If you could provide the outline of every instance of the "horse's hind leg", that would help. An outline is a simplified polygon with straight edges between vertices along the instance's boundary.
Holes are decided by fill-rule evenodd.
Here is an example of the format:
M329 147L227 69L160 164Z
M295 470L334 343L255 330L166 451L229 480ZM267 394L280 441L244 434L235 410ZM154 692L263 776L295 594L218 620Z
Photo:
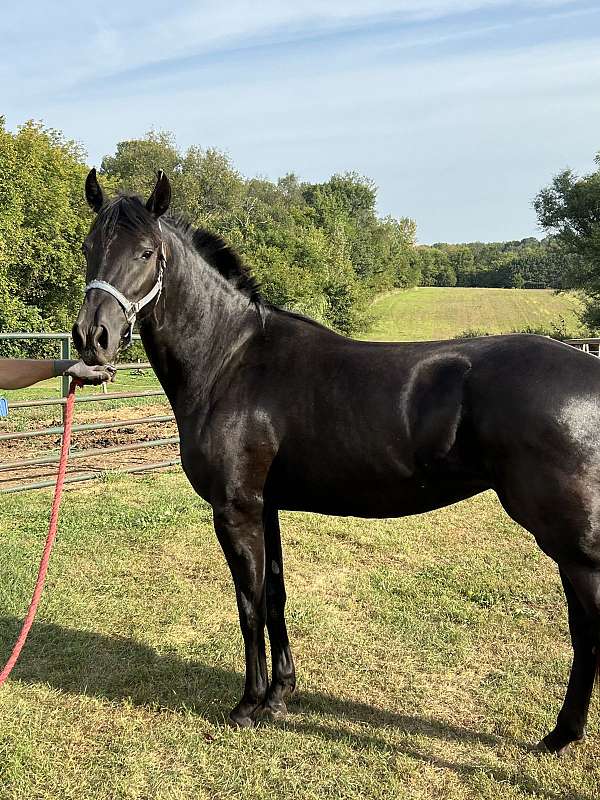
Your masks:
M542 740L541 745L550 751L561 755L571 743L584 738L589 705L595 677L600 663L600 571L578 567L567 567L560 570L561 578L567 599L570 634L573 648L573 662L566 695L554 729Z
M277 509L270 509L265 513L266 589L266 601L267 627L271 646L272 666L271 682L268 692L265 708L276 717L286 713L286 700L294 691L296 682L294 662L290 648L284 613L286 600L280 530Z
M566 695L554 729L539 743L546 749L561 755L570 744L584 737L589 704L600 655L600 504L599 476L594 463L575 468L569 449L543 451L544 458L534 459L521 452L520 457L504 463L502 475L497 479L496 490L505 509L511 517L534 535L540 548L558 564L568 605L569 624L573 650L573 661Z

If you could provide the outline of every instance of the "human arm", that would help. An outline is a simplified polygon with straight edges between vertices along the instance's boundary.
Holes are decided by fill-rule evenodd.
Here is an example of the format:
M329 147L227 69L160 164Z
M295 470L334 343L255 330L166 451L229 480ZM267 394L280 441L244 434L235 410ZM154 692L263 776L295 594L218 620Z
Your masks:
M0 359L0 389L10 390L24 388L46 379L66 374L90 384L97 384L113 380L115 371L111 365L90 367L80 361L68 360L22 359Z

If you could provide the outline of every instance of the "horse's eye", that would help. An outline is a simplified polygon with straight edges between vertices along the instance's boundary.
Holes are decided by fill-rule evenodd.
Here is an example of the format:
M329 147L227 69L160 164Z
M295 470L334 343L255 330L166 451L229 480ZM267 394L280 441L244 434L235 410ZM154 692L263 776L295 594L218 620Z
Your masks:
M147 250L142 253L142 259L147 260L152 256L153 252L152 250Z

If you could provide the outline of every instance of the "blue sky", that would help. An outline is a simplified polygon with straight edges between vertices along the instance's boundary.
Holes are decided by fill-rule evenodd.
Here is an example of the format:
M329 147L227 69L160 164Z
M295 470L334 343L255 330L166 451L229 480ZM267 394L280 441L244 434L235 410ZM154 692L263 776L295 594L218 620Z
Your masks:
M530 200L562 167L591 172L594 154L600 149L600 3L569 0L331 0L166 2L153 0L98 4L69 0L54 4L26 0L3 8L1 16L0 109L11 129L28 118L40 119L83 143L94 165L122 139L138 137L151 128L173 131L180 145L214 146L227 152L243 175L275 178L291 171L308 180L321 180L336 172L356 170L377 181L379 213L415 218L420 242L512 239L539 234Z

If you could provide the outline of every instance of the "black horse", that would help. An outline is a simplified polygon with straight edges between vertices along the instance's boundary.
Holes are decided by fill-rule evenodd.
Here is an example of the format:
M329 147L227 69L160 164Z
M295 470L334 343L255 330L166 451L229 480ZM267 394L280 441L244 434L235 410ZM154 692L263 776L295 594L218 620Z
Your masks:
M542 550L557 562L567 599L574 656L566 697L555 728L542 740L548 750L559 753L583 736L600 650L600 361L550 339L528 335L493 336L468 340L395 344L360 342L345 338L307 318L267 304L236 254L219 238L170 218L158 222L170 203L170 184L162 172L147 204L127 194L106 202L93 169L86 182L86 197L97 216L84 245L88 282L86 297L73 330L74 342L87 364L105 364L115 358L139 311L139 329L149 358L173 408L180 434L182 465L195 491L213 505L215 530L233 576L245 649L246 679L243 696L230 715L234 724L249 727L261 712L285 713L285 701L295 688L295 670L284 617L285 593L278 511L284 509L364 517L400 517L448 505L488 489L495 490L509 515L533 534ZM269 684L265 652L264 623L271 641L272 669Z

